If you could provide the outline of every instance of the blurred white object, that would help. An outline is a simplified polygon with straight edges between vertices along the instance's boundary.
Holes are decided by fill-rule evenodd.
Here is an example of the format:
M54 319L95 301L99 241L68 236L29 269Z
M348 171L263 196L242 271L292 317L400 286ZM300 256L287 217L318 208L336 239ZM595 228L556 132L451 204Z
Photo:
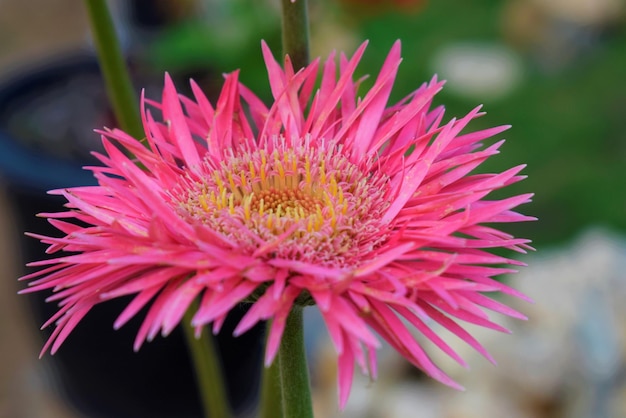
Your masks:
M473 370L467 372L439 351L426 348L436 362L466 388L466 392L457 392L429 379L420 379L410 372L411 368L391 350L381 349L380 379L371 384L357 372L352 396L343 414L336 409L335 382L333 378L318 379L316 416L323 418L402 418L415 416L428 418L625 418L626 412L626 239L601 229L588 231L566 247L542 250L527 256L526 261L529 265L518 274L505 278L515 287L535 300L533 304L507 299L507 303L528 315L529 321L514 320L494 315L493 319L513 331L511 337L478 327L466 327L488 350L499 364L494 367L459 339L451 337L445 339L467 362ZM334 356L321 356L318 367L334 363Z
M623 0L529 0L534 4L551 15L556 18L568 20L583 25L604 25L610 22L614 22L619 16L623 14L626 7L626 2Z
M469 364L480 368L456 377L467 389L467 394L480 393L486 394L485 388L496 388L500 392L491 394L513 405L528 418L552 417L573 418L624 418L626 414L620 394L626 390L626 293L626 240L603 230L595 229L587 232L567 248L545 250L529 255L525 261L530 265L509 278L511 285L534 299L534 305L521 303L512 305L529 316L527 323L503 318L503 325L513 331L513 336L503 336L490 332L482 332L478 337L499 363L498 367L492 367L458 341L455 345ZM452 396L450 404L461 408L468 398Z
M564 70L576 67L585 57L591 57L594 51L601 47L604 41L614 35L612 29L620 27L626 18L626 0L507 0L502 10L502 30L508 42L518 49L529 54L539 69L547 73L557 74Z
M477 99L496 99L507 95L521 83L523 72L522 62L515 52L503 45L494 43L481 43L463 42L449 45L436 52L432 64L434 71L443 79L447 81L446 88L460 95Z

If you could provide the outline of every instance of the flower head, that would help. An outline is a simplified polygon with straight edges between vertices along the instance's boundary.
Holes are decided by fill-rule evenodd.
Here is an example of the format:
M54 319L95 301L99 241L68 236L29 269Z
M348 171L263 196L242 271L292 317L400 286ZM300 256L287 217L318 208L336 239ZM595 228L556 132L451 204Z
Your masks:
M458 386L432 362L412 331L418 331L462 365L466 364L430 327L436 322L491 359L483 347L459 324L459 320L499 330L505 329L490 321L482 308L517 317L522 315L485 295L491 291L525 297L492 277L513 271L506 265L520 265L517 261L489 253L490 248L507 248L523 253L529 240L514 238L490 224L530 220L512 209L530 200L529 194L498 200L485 199L490 192L521 180L521 166L496 174L472 174L481 163L497 152L503 140L485 148L479 142L502 132L506 126L465 133L469 121L482 115L478 107L462 118L443 123L444 109L431 104L443 83L433 79L395 105L387 104L400 61L400 44L395 43L371 89L360 99L354 73L366 44L349 59L341 54L338 73L334 54L323 64L318 60L295 73L287 57L283 70L264 43L263 47L274 103L269 107L238 81L238 71L228 74L217 102L213 106L192 81L193 99L179 95L167 75L161 102L142 99L145 140L138 140L117 129L101 131L105 152L97 155L103 166L91 167L99 185L52 191L67 198L66 212L43 214L64 235L59 238L30 234L50 245L48 252L72 252L30 265L46 268L22 278L31 280L27 292L52 289L61 309L46 324L57 324L43 351L55 352L80 320L97 303L127 295L136 295L113 325L118 329L145 306L150 306L135 341L135 349L158 334L169 335L196 297L201 301L191 323L199 329L209 323L217 333L230 310L241 302L254 302L234 332L239 335L261 320L272 319L266 354L266 365L275 358L288 314L295 305L318 305L339 356L340 405L346 403L355 363L375 378L379 335L414 365L447 385ZM319 66L323 75L316 89Z

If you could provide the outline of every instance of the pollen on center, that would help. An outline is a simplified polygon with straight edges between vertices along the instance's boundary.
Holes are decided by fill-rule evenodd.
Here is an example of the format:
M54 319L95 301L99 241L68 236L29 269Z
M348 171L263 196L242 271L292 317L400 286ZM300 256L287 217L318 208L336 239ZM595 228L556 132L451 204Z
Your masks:
M295 251L303 257L314 256L328 261L330 253L337 260L342 254L357 251L360 244L375 245L385 226L379 226L380 214L388 205L384 196L387 189L386 178L371 175L367 167L354 164L333 145L309 146L305 140L303 144L288 144L281 137L267 147L254 150L241 149L215 164L207 159L201 170L189 171L172 194L182 216L190 217L252 248L260 242L253 235L266 242L289 233L285 246L296 245L290 249L284 248L285 252L291 254Z
M254 212L273 214L290 216L290 214L297 216L306 217L315 213L317 208L324 202L298 189L270 189L268 190L263 190L256 194L253 194L250 199L250 209Z

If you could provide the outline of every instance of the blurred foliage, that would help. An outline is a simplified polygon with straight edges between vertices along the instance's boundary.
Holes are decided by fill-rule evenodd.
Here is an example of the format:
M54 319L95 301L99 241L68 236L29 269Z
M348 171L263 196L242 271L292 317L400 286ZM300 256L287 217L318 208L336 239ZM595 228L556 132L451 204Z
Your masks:
M530 178L507 189L505 194L535 192L534 202L521 211L539 217L541 221L511 226L508 231L533 239L537 245L565 241L589 225L600 224L626 232L626 132L623 122L626 118L626 33L623 24L601 32L592 46L561 67L552 70L544 68L533 48L518 48L524 64L524 81L510 94L502 98L485 100L483 104L488 115L475 121L470 127L476 129L501 124L512 124L513 128L503 134L507 140L500 155L489 160L483 169L490 171L501 170L524 163L529 165L524 171ZM398 100L432 77L432 61L434 54L444 46L463 41L506 42L506 24L503 20L506 0L432 0L414 13L388 9L371 13L329 0L314 3L312 29L315 36L316 19L328 21L353 35L356 44L367 38L370 42L360 68L362 74L376 74L395 39L402 39L404 60L391 99ZM262 1L232 0L221 2L221 14L181 26L164 33L149 54L157 65L170 70L186 67L209 67L216 74L242 67L241 79L263 97L269 97L266 76L258 42L263 37L277 54L280 47L280 14ZM447 119L465 114L479 103L444 88L436 103L446 105ZM367 88L373 81L373 76L362 87Z
M254 91L269 92L265 67L260 48L260 40L265 40L275 53L280 50L281 40L279 8L269 9L266 1L229 0L209 3L205 12L196 18L162 30L154 41L149 44L143 54L148 64L159 72L168 71L175 73L189 74L207 77L201 85L214 93L218 92L222 82L222 74L237 69L244 69L239 78Z
M512 124L513 128L503 134L507 139L501 154L486 163L483 169L500 170L522 163L529 164L524 171L528 179L507 189L506 194L533 191L536 195L533 202L521 211L539 217L539 221L507 228L520 235L532 238L538 245L568 239L589 225L600 224L626 231L626 133L623 122L626 118L626 31L621 27L602 36L594 47L559 71L542 71L532 52L525 53L525 76L522 84L511 94L501 99L483 102L488 115L474 122L472 127L479 128L497 124ZM432 68L429 64L435 52L447 44L468 40L489 41L503 41L502 22L504 1L476 0L468 2L453 0L432 1L419 15L393 13L364 19L357 27L362 38L371 40L363 67L377 68L390 45L398 38L402 39L404 60L397 79L395 93L398 98L415 88L417 82L432 78ZM452 94L444 88L438 99L439 103L445 104L448 117L464 115L478 103Z

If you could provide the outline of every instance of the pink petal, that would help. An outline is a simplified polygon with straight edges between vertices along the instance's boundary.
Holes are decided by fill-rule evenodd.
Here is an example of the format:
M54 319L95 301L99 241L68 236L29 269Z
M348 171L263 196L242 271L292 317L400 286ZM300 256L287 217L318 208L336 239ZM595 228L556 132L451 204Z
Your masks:
M187 166L192 168L196 166L200 163L200 158L197 152L196 146L188 128L176 90L170 76L166 72L163 94L163 116L165 121L168 122L173 135L176 139L176 143L180 148L183 157Z
M346 344L342 353L339 354L338 365L338 380L339 402L339 406L340 410L343 410L348 400L352 385L354 370L354 356L349 344Z

